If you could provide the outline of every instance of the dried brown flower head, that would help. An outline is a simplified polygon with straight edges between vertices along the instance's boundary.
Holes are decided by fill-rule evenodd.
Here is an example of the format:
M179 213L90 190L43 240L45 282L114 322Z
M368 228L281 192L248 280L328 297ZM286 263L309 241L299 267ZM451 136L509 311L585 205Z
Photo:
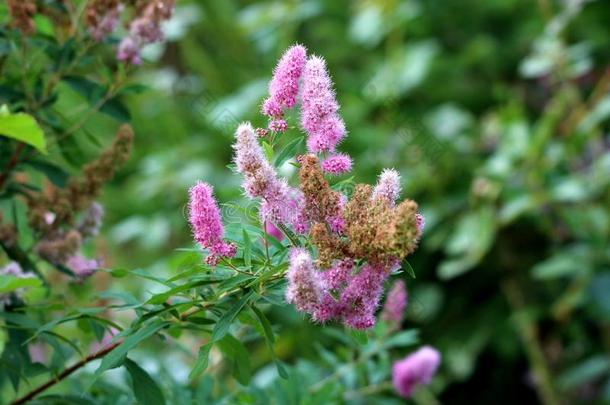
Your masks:
M18 29L25 34L33 34L35 31L35 27L33 17L37 10L35 2L31 0L8 0L7 4L9 12L11 16L11 26Z
M330 232L327 226L322 223L317 223L312 227L311 234L312 242L318 250L318 264L325 269L330 266L334 260L346 257L363 260L386 267L392 263L403 258L415 250L419 233L416 220L417 206L415 202L407 199L395 207L384 198L373 198L372 193L372 186L360 184L355 187L354 193L345 206L343 213L343 217L345 225L344 238Z
M301 189L305 199L305 211L309 219L313 222L320 222L325 223L330 219L340 216L340 193L332 190L323 175L317 157L311 154L300 156L298 160L301 165L300 172L299 171Z
M42 258L54 264L63 264L72 256L77 253L82 243L82 235L77 231L73 229L64 234L60 234L52 238L42 240L34 247L35 252Z
M71 225L76 213L88 207L99 194L103 185L111 179L117 169L123 165L129 156L133 141L133 131L129 125L122 125L118 131L115 139L111 146L104 151L98 158L83 168L84 176L71 178L65 189L50 186L44 193L33 194L28 202L29 207L28 216L30 226L44 235L62 225Z
M330 232L327 225L320 223L315 223L310 230L310 235L312 242L318 249L318 255L316 264L321 268L325 269L329 267L335 259L343 259L346 255L346 243L337 235Z

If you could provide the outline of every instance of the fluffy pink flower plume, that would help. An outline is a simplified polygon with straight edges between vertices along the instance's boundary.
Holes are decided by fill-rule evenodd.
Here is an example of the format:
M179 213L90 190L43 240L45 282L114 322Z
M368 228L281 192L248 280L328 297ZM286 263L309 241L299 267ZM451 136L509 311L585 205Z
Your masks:
M404 359L394 363L392 373L393 384L396 390L402 397L407 398L411 396L417 385L428 384L436 372L440 364L441 356L437 350L429 346L424 346L415 352L409 355Z
M302 196L299 190L289 187L285 180L279 178L276 171L267 160L261 147L258 142L257 136L250 123L242 123L236 131L236 141L233 146L235 153L234 159L238 172L244 176L243 187L248 198L262 198L260 214L263 221L286 224L292 226L296 233L305 233L309 228L304 216L300 211Z
M315 268L311 256L308 251L298 248L294 248L290 253L290 265L287 273L288 285L286 292L286 301L295 305L298 311L313 313L317 308L323 293L323 286L318 273Z
M275 132L284 132L287 128L287 122L282 118L285 111L295 106L297 102L297 98L299 91L299 81L301 76L307 59L305 46L299 45L294 45L287 50L280 59L274 71L273 76L269 84L269 92L270 96L263 102L262 110L263 114L271 118L269 125L269 129Z
M301 97L302 101L301 114L301 125L308 135L307 144L309 151L313 153L334 152L338 143L346 136L345 124L338 114L339 105L336 100L332 82L327 71L325 61L322 57L312 56L307 61L303 74L303 87Z
M384 269L367 264L363 266L357 274L352 274L354 267L354 260L346 259L335 263L330 269L323 271L316 268L309 253L302 249L293 249L291 256L286 295L287 302L293 303L298 310L310 314L313 320L320 323L336 320L343 322L348 327L358 329L366 329L375 325L375 313L383 292L383 284L388 275ZM339 296L338 300L333 296Z
M222 224L220 211L216 201L213 196L213 187L203 182L199 182L189 190L190 195L189 206L189 220L193 233L194 238L200 245L203 249L208 249L209 254L206 259L206 263L213 266L217 264L220 259L224 257L233 257L236 253L236 248L233 244L223 241L224 228Z
M407 304L407 292L404 280L397 280L392 287L388 294L382 313L381 318L392 326L393 329L399 329L403 319L403 315Z
M69 258L65 264L71 270L72 270L77 278L82 280L92 275L101 265L99 261L95 259L88 259L82 255L78 254Z
M351 278L347 286L342 293L340 298L341 306L346 309L343 317L344 323L351 328L360 329L366 329L374 326L376 321L375 312L379 304L383 291L383 284L388 276L388 272L382 267L375 266L370 264L365 264L356 275Z
M322 170L327 173L333 175L339 175L350 171L352 167L352 159L346 154L341 153L337 153L322 161L321 166Z
M384 169L379 176L378 181L373 191L373 198L384 198L388 200L392 206L394 205L398 198L400 194L401 189L400 182L400 174L396 170L392 169Z

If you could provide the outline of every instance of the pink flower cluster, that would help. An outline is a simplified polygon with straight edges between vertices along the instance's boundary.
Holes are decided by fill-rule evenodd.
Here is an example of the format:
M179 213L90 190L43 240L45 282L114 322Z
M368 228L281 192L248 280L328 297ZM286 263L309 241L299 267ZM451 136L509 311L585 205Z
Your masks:
M440 353L432 347L428 346L424 346L415 352L409 355L404 359L394 363L392 371L393 384L398 393L405 398L410 397L417 386L420 385L429 384L432 378L435 374L440 364L441 358Z
M303 170L305 161L297 159L301 165L301 190L288 185L267 159L258 138L267 134L267 129L254 129L250 123L241 123L237 129L234 146L234 161L237 171L243 175L243 187L246 197L261 200L259 215L266 232L282 240L284 227L297 234L307 234L310 230L329 243L341 244L346 232L346 224L343 212L348 198L332 190L318 170L316 174L317 161L311 165L311 171ZM320 167L324 173L334 175L351 171L352 161L349 156L337 151L337 146L346 135L345 125L338 113L339 107L324 59L316 56L307 57L306 50L302 45L295 45L286 51L276 66L269 88L269 97L263 102L262 113L270 118L269 130L282 133L287 126L284 118L286 111L301 102L300 124L307 135L307 147L311 154L322 154L321 159L315 156L306 155L321 162ZM358 258L329 259L325 262L315 261L310 252L301 248L296 248L291 251L286 299L300 311L308 313L316 322L339 321L352 328L363 329L372 327L376 321L375 314L382 296L384 283L392 271L398 267L398 260L371 263L365 262L357 266ZM371 199L387 199L389 205L394 206L400 193L400 178L398 172L389 168L381 174ZM328 269L317 268L324 263L331 265ZM326 237L320 226L330 231ZM303 188L307 181L309 188Z
M91 276L101 265L101 261L94 259L88 259L84 256L80 254L75 255L70 257L65 264L70 270L72 270L77 279L82 280Z
M244 176L243 187L248 198L262 198L260 214L262 222L290 225L296 233L305 233L310 228L305 217L301 212L302 202L303 197L300 191L289 186L285 180L280 178L274 168L267 160L257 138L255 131L249 123L244 123L239 126L236 132L236 141L233 147L235 151L234 161L238 172Z
M300 311L309 313L315 321L322 323L334 320L339 320L349 327L357 329L366 329L375 325L375 313L383 292L383 284L388 275L387 271L381 267L365 264L355 273L355 266L353 261L348 259L336 262L329 270L321 271L315 267L309 253L299 248L293 250L290 257L290 265L288 275L288 287L286 291L286 301L293 304Z
M189 220L193 233L194 239L199 243L201 247L208 250L209 254L206 259L207 264L214 266L224 257L233 257L236 253L236 246L223 240L224 229L221 220L220 210L213 196L213 188L208 184L199 182L190 189L189 212Z
M322 168L327 174L336 175L345 173L351 170L352 162L348 155L336 152L336 147L346 134L345 124L338 113L339 105L335 97L332 81L326 69L326 63L323 58L316 56L307 57L306 48L301 45L294 45L286 51L279 61L274 71L273 77L269 84L269 96L262 104L262 113L270 118L268 128L275 132L285 132L288 126L283 114L297 104L300 91L301 106L300 117L301 126L308 135L307 146L311 153L322 153L331 155L322 164Z

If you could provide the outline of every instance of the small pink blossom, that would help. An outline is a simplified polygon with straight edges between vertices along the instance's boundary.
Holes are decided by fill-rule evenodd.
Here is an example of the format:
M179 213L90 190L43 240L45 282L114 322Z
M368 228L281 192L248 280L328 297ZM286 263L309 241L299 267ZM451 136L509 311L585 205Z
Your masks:
M350 171L352 167L352 159L348 155L341 153L336 153L326 159L322 162L321 167L323 171L332 175L338 175L346 173Z
M93 38L98 42L103 40L103 38L110 34L115 30L118 25L120 19L120 15L124 8L123 4L119 3L115 7L108 10L106 12L97 23L94 28L93 26L90 31Z
M269 122L269 126L268 126L271 131L281 133L285 132L288 128L287 123L284 119L274 119Z
M392 205L394 205L398 198L401 190L400 183L400 175L396 170L392 169L384 169L379 176L378 181L373 191L373 198L384 198Z
M435 374L440 364L441 356L437 350L429 346L424 346L415 352L409 355L404 359L394 363L392 371L392 376L394 387L401 396L408 399L412 394L417 385L429 384L432 378Z
M119 47L117 53L117 59L120 61L124 61L133 65L140 65L142 61L140 55L140 45L133 37L127 36L120 42Z
M77 254L69 258L65 264L75 275L79 279L83 279L87 278L93 274L100 266L100 262L95 259L87 259L84 255Z

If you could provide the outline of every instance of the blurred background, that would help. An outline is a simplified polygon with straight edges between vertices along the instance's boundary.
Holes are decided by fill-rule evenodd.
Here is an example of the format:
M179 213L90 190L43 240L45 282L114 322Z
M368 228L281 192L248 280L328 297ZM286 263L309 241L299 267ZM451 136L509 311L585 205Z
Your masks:
M427 220L421 246L409 260L418 278L408 281L410 300L405 328L420 328L422 341L438 347L444 359L435 387L441 403L557 403L558 397L571 403L610 403L610 104L610 3L606 1L554 0L446 0L442 2L419 0L339 0L265 1L211 0L178 2L176 14L166 27L168 43L147 47L137 80L140 84L127 99L136 135L135 155L102 196L108 215L96 250L103 251L109 266L142 268L155 274L166 274L181 257L175 249L192 245L184 213L188 187L200 178L213 184L221 202L241 203L240 178L229 171L233 131L240 121L249 120L260 127L266 124L259 111L274 64L285 48L297 41L327 60L350 135L340 147L355 159L354 181L372 183L383 167L394 167L403 175L403 196L417 200ZM320 330L287 307L270 315L284 324L276 352L283 361L319 356L311 343L319 338ZM263 348L253 352L255 369L270 361ZM99 134L113 123L93 120L88 125ZM127 290L142 291L147 286L125 285ZM87 138L79 138L82 147L87 147ZM102 274L97 288L104 288Z

